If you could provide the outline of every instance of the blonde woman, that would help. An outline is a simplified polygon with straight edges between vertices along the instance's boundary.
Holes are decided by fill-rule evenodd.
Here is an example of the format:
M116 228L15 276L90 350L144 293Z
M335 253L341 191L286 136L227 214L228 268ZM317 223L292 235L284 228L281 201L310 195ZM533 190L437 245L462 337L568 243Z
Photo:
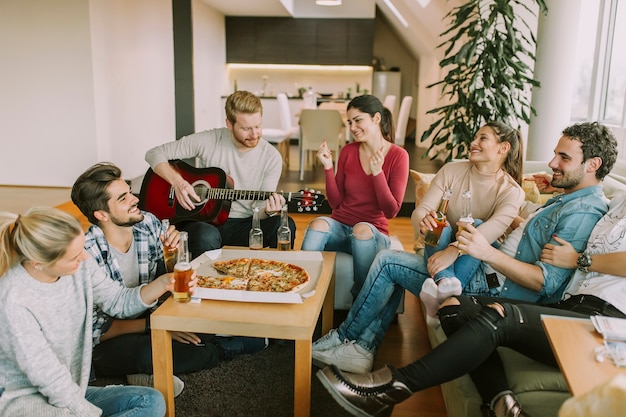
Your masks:
M31 209L23 216L5 212L0 213L0 341L0 415L7 417L16 416L58 417L135 416L153 417L165 415L165 403L162 394L149 387L120 386L88 387L91 367L93 304L97 305L112 316L124 317L137 314L154 305L161 294L173 290L173 278L171 274L163 275L151 283L133 288L126 288L109 279L83 249L85 237L78 221L67 213L54 208L41 207ZM195 277L190 286L195 286Z

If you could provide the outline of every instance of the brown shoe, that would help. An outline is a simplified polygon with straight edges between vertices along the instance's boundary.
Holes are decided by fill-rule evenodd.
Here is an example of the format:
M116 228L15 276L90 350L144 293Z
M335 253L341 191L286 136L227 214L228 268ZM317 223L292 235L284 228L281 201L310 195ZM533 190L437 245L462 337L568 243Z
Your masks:
M491 408L494 416L499 417L531 417L522 411L521 406L514 394L510 391L506 391L496 396L492 402Z
M343 372L333 365L332 365L316 372L318 378L336 401L346 410L353 415L360 417L386 417L391 415L394 405L410 397L412 393L404 383L395 380L390 369L386 366L373 372L361 374L354 374Z

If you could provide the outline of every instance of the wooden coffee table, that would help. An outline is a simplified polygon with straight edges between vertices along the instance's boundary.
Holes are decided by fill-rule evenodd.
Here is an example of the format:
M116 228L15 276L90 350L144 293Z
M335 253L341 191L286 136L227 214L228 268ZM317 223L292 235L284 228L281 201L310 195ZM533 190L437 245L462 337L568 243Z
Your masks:
M594 349L603 344L603 339L595 330L590 320L544 315L542 318L542 322L560 367L571 392L574 396L584 394L596 386L606 382L619 373L626 374L626 369L615 366L610 357L606 357L602 363L595 360Z
M173 371L171 331L183 331L208 334L222 334L295 340L294 389L294 417L304 417L310 415L312 362L312 337L321 311L322 314L322 335L331 329L333 317L335 252L323 252L323 266L314 294L301 304L256 303L210 300L203 300L199 303L176 304L170 296L151 316L151 327L154 381L154 385L165 397L168 417L173 417L175 413L173 385Z

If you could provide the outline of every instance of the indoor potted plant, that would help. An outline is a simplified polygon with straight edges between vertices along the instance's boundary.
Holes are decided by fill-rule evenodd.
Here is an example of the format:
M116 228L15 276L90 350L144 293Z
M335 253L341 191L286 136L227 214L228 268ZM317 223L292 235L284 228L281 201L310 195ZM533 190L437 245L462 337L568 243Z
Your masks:
M430 110L427 114L436 114L440 117L430 125L421 138L422 143L432 136L432 141L425 156L430 155L433 160L441 153L447 153L446 162L454 158L466 158L474 135L481 125L490 120L498 120L519 128L522 122L529 123L531 113L535 112L530 103L530 88L539 84L532 76L532 69L535 59L534 53L536 40L531 27L516 11L527 11L530 15L535 16L531 6L537 5L540 12L547 13L547 8L544 0L470 0L451 10L445 17L450 20L450 27L440 35L447 38L438 48L445 47L444 57L439 64L441 68L447 68L448 72L442 80L427 87L441 86L442 98L448 103Z

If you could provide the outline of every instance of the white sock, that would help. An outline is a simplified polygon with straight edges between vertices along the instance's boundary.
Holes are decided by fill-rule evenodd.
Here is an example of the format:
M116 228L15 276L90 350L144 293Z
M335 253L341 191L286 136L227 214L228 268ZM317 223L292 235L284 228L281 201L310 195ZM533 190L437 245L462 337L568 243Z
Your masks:
M461 282L455 277L451 277L449 278L443 278L437 282L437 291L438 289L437 298L439 303L441 303L447 299L452 296L459 295L462 293L462 289Z
M438 286L432 278L429 278L424 281L422 288L420 292L420 298L426 308L427 316L433 317L437 317L437 313L439 308L440 303L438 299Z

